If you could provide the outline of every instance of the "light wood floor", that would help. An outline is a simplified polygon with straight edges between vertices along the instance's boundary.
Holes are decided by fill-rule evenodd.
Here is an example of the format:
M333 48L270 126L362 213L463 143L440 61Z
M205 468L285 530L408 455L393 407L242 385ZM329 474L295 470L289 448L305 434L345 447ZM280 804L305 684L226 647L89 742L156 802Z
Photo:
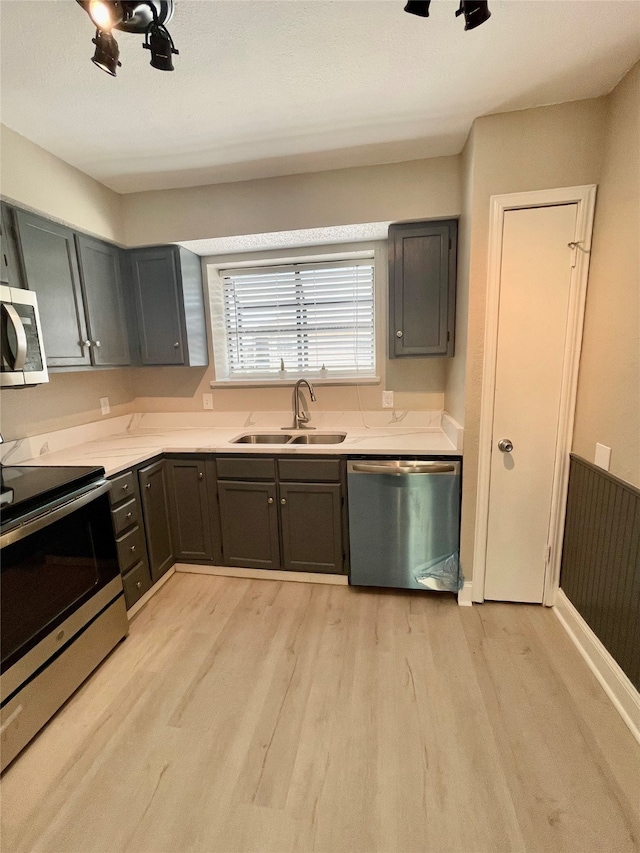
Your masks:
M132 622L130 635L3 776L3 850L56 853L230 851L305 851L467 853L526 851L619 853L640 850L640 749L552 614L541 607L493 604L460 609L451 596L357 590L351 588L176 574Z

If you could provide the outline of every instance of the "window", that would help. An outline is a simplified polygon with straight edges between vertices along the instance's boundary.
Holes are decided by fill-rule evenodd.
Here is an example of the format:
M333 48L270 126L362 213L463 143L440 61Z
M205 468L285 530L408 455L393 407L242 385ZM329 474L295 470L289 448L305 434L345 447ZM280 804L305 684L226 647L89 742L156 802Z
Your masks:
M371 259L240 269L221 270L228 378L279 378L282 364L288 374L333 377L373 376L375 371L374 288L374 267Z

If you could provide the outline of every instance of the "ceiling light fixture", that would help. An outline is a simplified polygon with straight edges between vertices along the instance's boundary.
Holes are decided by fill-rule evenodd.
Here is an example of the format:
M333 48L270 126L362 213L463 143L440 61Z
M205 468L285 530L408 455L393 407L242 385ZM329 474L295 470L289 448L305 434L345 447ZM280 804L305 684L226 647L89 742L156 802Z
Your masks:
M429 16L429 8L431 0L408 0L404 8L404 11L425 18Z
M460 5L458 9L455 13L456 18L463 13L465 18L465 31L473 29L486 21L491 15L488 6L487 0L460 0ZM431 0L409 0L404 7L404 11L411 14L425 18L429 16L429 9Z
M489 19L491 13L488 8L488 4L487 0L461 0L459 9L455 12L456 18L464 13L465 23L465 31L473 29L480 25Z
M77 0L87 13L97 28L96 35L93 41L97 46L92 62L113 76L116 76L116 68L122 64L118 61L119 51L117 43L111 33L112 28L129 33L144 34L145 40L142 47L151 50L151 66L159 70L170 71L174 70L172 54L179 54L165 25L171 20L174 10L174 0Z
M117 42L111 33L102 31L97 28L95 36L92 42L97 46L93 57L92 62L100 68L112 76L116 77L116 68L122 64L119 60L119 48Z

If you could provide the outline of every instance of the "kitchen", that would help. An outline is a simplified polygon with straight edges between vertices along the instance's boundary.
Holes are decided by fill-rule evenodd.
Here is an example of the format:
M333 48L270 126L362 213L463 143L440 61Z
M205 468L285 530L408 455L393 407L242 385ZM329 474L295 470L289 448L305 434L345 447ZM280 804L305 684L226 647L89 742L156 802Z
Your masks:
M632 51L616 77L595 96L581 90L553 104L477 117L460 153L429 155L380 164L301 169L302 154L289 172L278 176L244 174L244 180L215 180L187 175L182 186L153 189L153 175L146 178L148 189L116 193L6 127L2 127L2 193L5 200L121 246L167 245L174 242L213 241L201 253L213 267L220 256L233 256L235 263L256 244L255 235L294 233L283 246L289 255L316 229L339 229L336 242L362 242L354 225L459 218L456 345L454 358L385 359L385 334L376 337L383 382L378 385L315 385L317 402L308 405L312 426L339 431L335 412L372 413L390 426L394 416L381 407L381 389L394 391L394 415L413 412L424 430L428 413L445 411L464 428L462 514L460 558L466 581L473 581L481 399L490 196L598 184L598 195L572 449L573 453L592 461L596 442L612 448L610 473L636 487L639 483L637 364L637 258L619 248L637 244L637 195L632 151L637 149L636 117L638 74ZM250 389L215 385L214 352L209 349L209 367L135 367L119 369L51 372L49 385L2 392L2 428L9 450L12 441L45 435L21 461L39 456L46 440L50 451L69 452L57 444L60 430L72 428L72 445L107 438L109 421L138 415L159 433L188 420L193 429L227 428L229 438L256 428L278 429L291 423L291 386ZM115 97L106 87L115 82L90 67L81 41L88 91L99 85L106 99ZM98 400L108 397L111 417L101 417ZM179 47L179 20L180 4L170 29ZM220 583L219 578L184 576L177 580ZM202 411L204 394L213 395L213 414ZM65 19L84 23L81 10L72 8ZM132 623L132 631L154 604L155 596ZM386 293L375 291L382 307L377 322L384 318ZM376 252L381 236L375 231L366 237ZM478 37L497 20L497 12L477 33ZM380 606L391 608L394 599L382 596ZM90 423L98 423L99 435L86 432ZM438 19L434 10L427 23L432 26ZM277 413L281 420L268 420L267 413ZM162 600L169 609L173 606L164 592ZM283 253L275 243L267 251ZM129 443L141 442L137 431ZM614 280L617 299L610 299ZM341 163L325 159L325 166Z

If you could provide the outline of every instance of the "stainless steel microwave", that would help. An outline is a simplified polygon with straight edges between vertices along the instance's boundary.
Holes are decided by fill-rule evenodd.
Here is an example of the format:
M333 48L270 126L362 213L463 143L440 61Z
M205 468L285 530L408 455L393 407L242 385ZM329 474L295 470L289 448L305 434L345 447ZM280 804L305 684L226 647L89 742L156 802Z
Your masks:
M32 291L0 285L0 341L1 353L0 386L20 386L40 384L49 381L42 340L42 334L36 296Z

